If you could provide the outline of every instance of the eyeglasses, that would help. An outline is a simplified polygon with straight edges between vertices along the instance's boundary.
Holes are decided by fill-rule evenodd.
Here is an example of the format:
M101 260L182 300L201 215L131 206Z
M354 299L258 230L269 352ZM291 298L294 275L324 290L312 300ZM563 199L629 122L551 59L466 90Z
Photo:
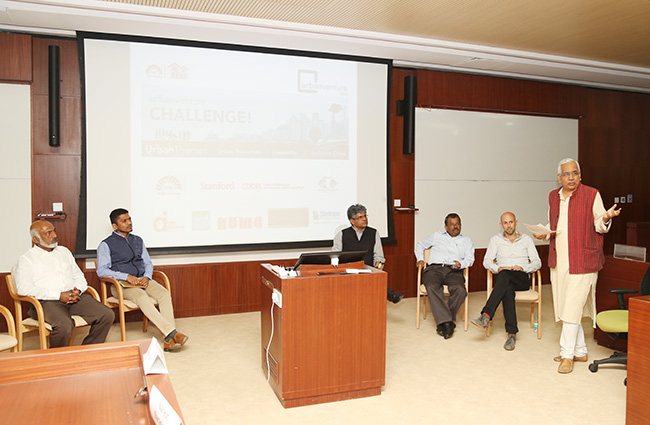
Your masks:
M571 176L577 177L580 173L580 171L574 170L576 171L568 172L564 172L559 175L564 178Z
M359 217L354 217L353 220L358 220L366 218L368 218L368 216L366 213L365 215L357 216Z

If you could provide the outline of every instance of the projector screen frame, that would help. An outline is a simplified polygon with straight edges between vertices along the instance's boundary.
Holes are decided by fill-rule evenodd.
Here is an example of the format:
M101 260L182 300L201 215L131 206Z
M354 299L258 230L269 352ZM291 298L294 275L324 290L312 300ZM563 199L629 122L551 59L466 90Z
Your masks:
M174 39L89 32L77 32L77 38L79 57L81 96L81 171L79 210L75 256L79 258L92 258L96 256L96 249L87 248L87 174L87 139L85 65L85 56L84 43L86 39L94 39L171 45L258 53L331 59L382 64L386 66L386 78L385 121L386 133L385 137L386 183L386 216L387 236L382 238L383 243L396 243L392 206L390 160L390 118L391 81L393 66L392 60L388 59L347 55L319 52L219 43ZM188 254L199 253L217 253L295 249L318 248L331 246L332 239L320 240L234 244L164 247L155 247L147 248L152 255ZM138 233L136 228L134 233Z

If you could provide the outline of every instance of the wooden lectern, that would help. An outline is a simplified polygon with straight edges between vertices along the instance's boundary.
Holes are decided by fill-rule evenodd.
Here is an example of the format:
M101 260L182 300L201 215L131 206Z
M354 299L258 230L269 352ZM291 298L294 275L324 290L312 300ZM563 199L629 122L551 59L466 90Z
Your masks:
M261 264L261 342L262 368L266 376L270 373L269 382L284 408L379 395L385 382L386 316L387 274L359 263L343 264L336 268L329 266L302 266L299 277L281 277L271 269L269 264ZM355 267L372 271L366 274L346 274L345 269ZM273 303L272 295L274 289L281 293L282 309ZM273 336L267 353L273 327Z

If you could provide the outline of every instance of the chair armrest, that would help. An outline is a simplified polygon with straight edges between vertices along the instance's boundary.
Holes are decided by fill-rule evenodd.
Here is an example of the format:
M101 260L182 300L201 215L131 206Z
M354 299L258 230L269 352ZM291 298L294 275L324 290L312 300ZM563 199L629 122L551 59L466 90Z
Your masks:
M89 294L99 302L101 302L100 296L99 295L95 288L88 286L87 290L85 291Z
M619 309L623 310L627 310L627 306L625 304L624 294L633 294L638 293L638 291L630 288L613 288L608 291L615 294L616 294L618 303Z
M101 302L106 304L109 296L108 289L111 285L115 287L120 303L123 303L124 298L123 297L123 293L122 286L116 279L112 278L99 278L100 283L101 287Z
M169 279L167 275L163 272L158 270L154 270L152 275L153 279L154 280L162 285L167 289L171 296L172 291L171 290L171 284Z
M0 314L2 314L5 318L7 323L8 331L9 335L15 338L16 336L16 326L15 321L12 314L8 308L2 305L0 305Z
M492 272L488 269L486 271L487 275L486 280L486 286L488 299L491 293L493 284L493 276Z

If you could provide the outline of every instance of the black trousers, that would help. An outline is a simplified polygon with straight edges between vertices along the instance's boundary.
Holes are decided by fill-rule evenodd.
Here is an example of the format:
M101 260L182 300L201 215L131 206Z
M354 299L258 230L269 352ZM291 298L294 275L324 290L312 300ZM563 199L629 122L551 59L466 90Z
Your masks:
M524 291L529 289L530 285L529 275L522 271L504 270L494 275L493 280L493 289L487 302L481 313L487 313L492 319L500 302L503 304L503 308L505 320L505 328L508 333L518 333L516 310L515 291Z

